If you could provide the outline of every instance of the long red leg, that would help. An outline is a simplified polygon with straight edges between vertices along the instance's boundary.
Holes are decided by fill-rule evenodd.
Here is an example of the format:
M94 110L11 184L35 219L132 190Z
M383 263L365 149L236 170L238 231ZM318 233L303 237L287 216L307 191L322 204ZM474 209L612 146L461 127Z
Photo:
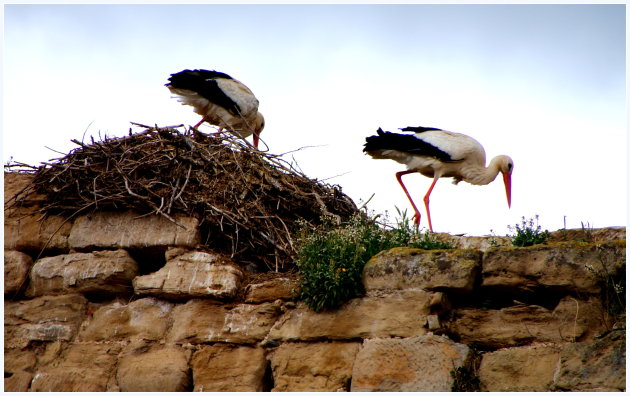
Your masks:
M426 208L427 213L427 217L430 231L433 232L431 219L429 207L429 197L439 177L435 177L429 189L424 197L425 208Z
M410 173L414 173L417 171L411 170L407 170L407 171L396 172L396 177L399 183L404 191L410 202L415 212L413 218L416 229L418 229L420 221L420 214L414 202L404 184L402 181L402 176Z
M196 129L205 121L205 117L204 117L192 128Z

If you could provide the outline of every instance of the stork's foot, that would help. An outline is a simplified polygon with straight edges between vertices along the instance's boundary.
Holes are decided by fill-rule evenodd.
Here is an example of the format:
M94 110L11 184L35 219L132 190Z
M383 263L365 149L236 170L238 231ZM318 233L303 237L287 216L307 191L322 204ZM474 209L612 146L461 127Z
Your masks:
M420 215L417 211L413 216L412 218L414 225L415 230L418 231L419 229L420 219Z

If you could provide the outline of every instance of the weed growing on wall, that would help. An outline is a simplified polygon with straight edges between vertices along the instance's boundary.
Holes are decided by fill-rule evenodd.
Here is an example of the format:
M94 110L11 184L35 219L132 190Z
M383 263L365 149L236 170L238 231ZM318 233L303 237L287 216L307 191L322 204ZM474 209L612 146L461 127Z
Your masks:
M513 246L523 247L543 243L549 239L551 235L547 230L541 231L541 227L538 223L539 216L535 214L535 218L531 218L527 221L523 215L521 225L517 224L513 227L508 225L508 229L515 234L513 235L509 235L512 239ZM536 224L534 225L534 220Z
M337 225L330 219L324 219L321 225L315 226L303 224L297 239L297 265L302 276L298 297L312 309L317 312L338 307L350 299L363 294L362 275L364 265L373 256L381 251L400 246L408 246L425 249L436 249L453 248L449 245L435 240L430 234L417 232L404 212L399 212L400 218L395 226L387 228L377 223L378 216L371 217L361 212L345 224Z
M595 266L589 265L585 266L596 278L601 288L601 297L602 303L607 313L614 322L621 318L625 317L626 287L625 265L623 271L619 271L614 268L615 257L621 253L612 253L603 249L598 244L599 265Z

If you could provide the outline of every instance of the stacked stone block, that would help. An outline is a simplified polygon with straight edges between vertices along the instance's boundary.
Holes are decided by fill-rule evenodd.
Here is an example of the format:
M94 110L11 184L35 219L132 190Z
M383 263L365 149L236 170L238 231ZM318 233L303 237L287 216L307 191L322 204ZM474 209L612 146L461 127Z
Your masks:
M173 221L161 216L145 216L129 211L84 213L71 220L56 215L42 218L34 213L46 197L30 196L28 206L5 212L5 391L450 391L455 381L454 372L465 367L478 377L481 391L625 390L625 326L611 323L599 297L601 284L593 271L604 262L610 272L625 271L625 229L608 231L608 241L556 243L528 248L494 247L481 239L464 249L437 251L397 248L377 254L364 268L365 297L353 299L335 311L316 313L295 299L296 277L281 274L270 280L250 282L244 268L227 257L208 250L202 245L196 218L174 215ZM27 175L5 175L5 201L29 180ZM511 296L500 306L479 307L476 302L480 294ZM517 300L541 291L547 301Z

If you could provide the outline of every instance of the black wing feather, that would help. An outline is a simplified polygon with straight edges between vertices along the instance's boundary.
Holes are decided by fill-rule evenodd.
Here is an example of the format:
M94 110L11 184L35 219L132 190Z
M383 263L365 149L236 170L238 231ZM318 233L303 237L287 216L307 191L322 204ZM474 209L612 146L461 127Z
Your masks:
M442 130L442 129L430 127L424 127L418 126L420 127L412 127L400 128L400 130L408 132L420 133L428 131L430 131L438 130L438 131Z
M175 88L189 90L197 93L206 99L224 108L234 114L240 114L240 106L220 89L216 80L219 79L234 79L225 73L200 69L192 70L187 69L175 74L171 74L168 84Z
M432 157L444 162L455 162L459 160L454 159L446 152L412 135L401 134L386 132L379 128L376 135L368 137L367 136L363 151L367 153L380 150L394 150L415 155Z

